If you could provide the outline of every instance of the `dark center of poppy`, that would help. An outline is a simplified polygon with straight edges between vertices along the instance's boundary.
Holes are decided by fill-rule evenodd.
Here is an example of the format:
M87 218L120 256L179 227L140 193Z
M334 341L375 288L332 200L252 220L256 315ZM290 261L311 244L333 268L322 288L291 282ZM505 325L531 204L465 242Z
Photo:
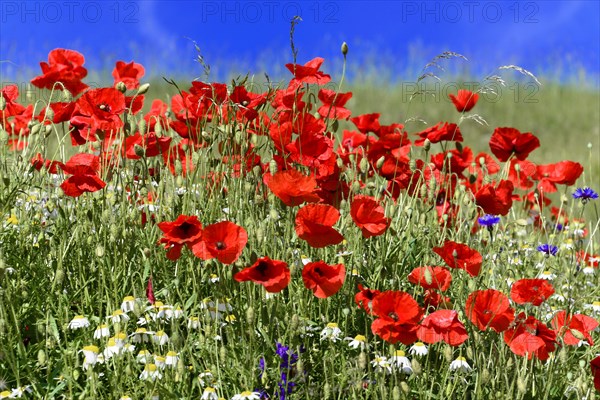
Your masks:
M225 243L221 241L217 241L215 245L218 250L224 250L226 247Z
M101 103L98 107L102 110L107 112L111 112L111 108L110 105L109 105L105 103Z
M398 316L395 312L392 312L388 313L388 316L394 320L394 321L398 321Z
M241 105L245 107L248 106L249 102L248 100L243 100L241 103Z
M268 264L264 262L260 261L256 268L256 270L262 275L264 275L268 267Z

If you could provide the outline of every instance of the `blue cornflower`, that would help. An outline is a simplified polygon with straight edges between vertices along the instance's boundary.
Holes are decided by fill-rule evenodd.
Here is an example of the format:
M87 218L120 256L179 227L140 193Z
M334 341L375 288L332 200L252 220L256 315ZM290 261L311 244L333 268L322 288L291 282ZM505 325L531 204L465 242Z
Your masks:
M572 194L573 198L577 199L581 199L581 200L584 204L588 202L590 200L596 199L600 196L594 190L588 187L584 187L586 188L579 188Z
M550 244L542 244L537 247L537 250L544 253L548 256L550 255L554 256L557 254L558 250L559 249L555 246Z
M487 227L491 227L496 224L500 221L500 217L494 215L488 214L478 218L478 221L479 225Z

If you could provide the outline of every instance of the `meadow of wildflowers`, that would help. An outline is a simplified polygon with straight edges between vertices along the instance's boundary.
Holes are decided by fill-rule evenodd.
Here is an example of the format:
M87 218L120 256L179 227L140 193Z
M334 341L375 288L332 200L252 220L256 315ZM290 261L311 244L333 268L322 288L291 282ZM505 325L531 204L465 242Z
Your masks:
M456 118L408 131L405 120L384 125L374 103L372 113L357 115L345 105L354 95L333 82L322 58L286 64L291 80L254 93L247 77L228 83L193 81L169 99L161 99L144 80L145 68L136 62L116 61L113 87L91 88L85 82L84 56L75 50L54 49L30 84L47 92L46 99L22 105L17 85L2 86L0 105L0 398L163 399L523 399L594 398L600 387L600 352L596 343L600 311L598 185L579 162L558 159L542 165L529 160L529 155L552 145L517 127L488 127L488 150L476 153L470 148L472 126L486 123L476 112L481 95L491 88L483 82L477 91L461 89L449 96ZM433 62L459 55L448 53ZM485 81L500 82L493 74Z

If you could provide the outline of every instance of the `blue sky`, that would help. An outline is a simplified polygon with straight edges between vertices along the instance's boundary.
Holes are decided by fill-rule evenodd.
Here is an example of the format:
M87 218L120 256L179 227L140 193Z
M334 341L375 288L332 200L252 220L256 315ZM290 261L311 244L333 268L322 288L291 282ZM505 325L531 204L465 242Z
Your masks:
M420 67L435 55L448 50L463 54L469 58L468 68L476 74L490 72L497 65L517 64L536 73L560 71L573 75L581 66L596 78L600 73L600 2L596 1L371 1L161 1L137 0L77 1L17 1L3 0L0 5L0 70L2 80L13 79L20 71L28 76L39 71L38 61L45 60L50 49L61 47L78 50L86 56L86 65L90 71L110 71L117 60L140 62L146 66L148 75L198 77L203 72L195 59L194 41L198 44L206 61L212 66L212 79L222 79L230 73L268 73L274 77L284 73L283 64L291 60L289 33L291 17L299 13L302 17L295 34L299 62L304 62L316 56L325 57L325 71L336 73L341 60L340 45L345 40L350 46L349 60L354 65L386 67L394 79L402 79L401 74Z

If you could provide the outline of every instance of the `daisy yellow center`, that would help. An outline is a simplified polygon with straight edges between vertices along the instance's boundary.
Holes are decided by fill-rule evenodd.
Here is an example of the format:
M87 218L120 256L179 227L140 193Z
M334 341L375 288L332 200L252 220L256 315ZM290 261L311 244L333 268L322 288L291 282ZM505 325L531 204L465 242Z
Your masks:
M328 323L327 326L329 328L336 328L338 327L337 323Z
M249 391L248 391L244 391L240 394L243 396L249 396L253 393Z
M395 354L395 355L399 357L403 357L405 356L405 352L401 350L397 350Z
M362 335L358 335L353 338L357 341L364 342L366 339L366 337Z

